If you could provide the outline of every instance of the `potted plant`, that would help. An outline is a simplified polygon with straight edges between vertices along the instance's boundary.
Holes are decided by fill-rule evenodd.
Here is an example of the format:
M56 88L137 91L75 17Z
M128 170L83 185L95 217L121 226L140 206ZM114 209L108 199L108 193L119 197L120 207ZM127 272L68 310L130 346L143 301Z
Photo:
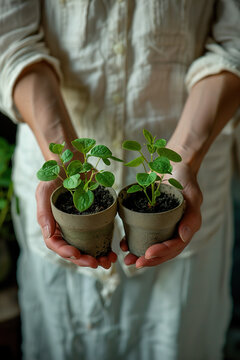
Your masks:
M114 225L114 220L117 210L117 197L116 192L112 189L115 179L113 172L101 170L96 170L101 161L107 165L111 165L111 160L123 161L113 156L108 146L102 145L96 145L95 139L85 138L72 140L73 147L78 151L82 161L78 160L72 160L73 156L73 152L65 148L65 143L61 144L50 143L49 147L50 151L59 156L60 161L50 160L44 163L42 167L37 173L38 179L42 181L50 181L60 177L62 185L53 192L51 196L51 205L53 216L60 227L63 238L70 244L78 248L82 253L90 255L94 257L106 255L110 251ZM89 158L98 158L94 167L89 161ZM64 179L60 174L62 169L65 175Z
M148 248L152 245L170 239L174 234L178 221L182 218L184 203L184 199L181 192L182 186L177 180L169 176L172 172L172 167L171 162L181 162L181 156L172 150L167 148L165 139L157 139L148 131L144 129L143 134L147 142L145 147L149 156L145 156L141 144L136 141L128 140L124 141L122 145L123 149L138 152L140 156L123 165L131 167L143 166L144 172L137 173L136 178L137 182L126 187L120 191L118 198L119 214L123 222L130 252L137 256L143 256ZM164 184L165 180L170 184Z

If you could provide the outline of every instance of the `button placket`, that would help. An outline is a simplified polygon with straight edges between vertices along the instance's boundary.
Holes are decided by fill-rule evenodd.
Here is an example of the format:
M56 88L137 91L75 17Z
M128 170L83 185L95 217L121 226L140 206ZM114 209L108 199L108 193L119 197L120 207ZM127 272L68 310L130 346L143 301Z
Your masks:
M107 68L107 79L108 83L107 90L107 105L112 115L113 128L112 147L116 156L122 158L123 152L121 144L123 138L125 118L125 108L126 74L127 39L127 28L126 24L127 20L127 1L124 1L120 4L116 3L114 7L113 15L109 23L108 33L110 34L109 37L108 49L109 53ZM116 166L117 177L120 181L119 186L121 185L122 173L122 167Z

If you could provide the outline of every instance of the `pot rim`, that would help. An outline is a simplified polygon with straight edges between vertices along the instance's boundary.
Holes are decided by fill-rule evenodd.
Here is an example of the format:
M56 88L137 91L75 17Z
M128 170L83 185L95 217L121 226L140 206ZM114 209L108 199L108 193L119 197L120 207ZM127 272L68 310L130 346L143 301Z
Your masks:
M66 216L77 217L81 216L82 217L92 217L110 210L111 209L116 205L117 201L117 196L116 192L113 188L109 187L104 187L107 188L105 189L112 190L112 194L110 190L110 192L114 199L113 203L107 208L101 211L91 214L70 214L61 210L55 206L55 205L52 199L55 192L56 192L61 188L65 189L67 191L65 192L69 191L66 189L62 185L58 187L52 192L50 199L51 205L58 211Z
M120 198L121 191L122 192L128 188L133 185L135 185L138 183L134 183L130 184L121 189L118 195L118 204L126 210L124 211L128 211L132 213L144 215L142 216L154 216L164 214L168 214L175 211L179 208L183 206L184 206L184 202L185 200L183 195L181 191L178 189L170 185L166 184L161 184L161 186L164 185L162 186L170 187L177 191L178 191L181 196L181 199L180 204L172 209L166 211L149 213L135 211L130 209L123 205L122 200L124 200Z

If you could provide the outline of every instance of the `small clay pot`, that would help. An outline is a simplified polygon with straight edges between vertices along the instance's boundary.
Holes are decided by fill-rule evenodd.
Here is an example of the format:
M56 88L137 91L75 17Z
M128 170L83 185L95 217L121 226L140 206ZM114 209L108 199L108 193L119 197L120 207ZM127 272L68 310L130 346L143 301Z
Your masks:
M184 199L182 194L178 189L166 184L161 184L160 191L174 196L179 200L179 204L176 208L160 213L141 213L130 210L123 205L124 200L132 195L127 193L127 189L134 184L131 184L120 191L118 198L118 211L123 223L128 243L129 251L136 256L143 256L148 248L152 245L172 238L176 229L176 226L183 214L184 208Z
M67 191L64 187L61 186L54 191L51 196L51 206L53 215L57 223L59 224L63 238L70 244L79 249L83 253L95 257L106 254L111 248L114 225L114 221L117 211L117 196L115 191L111 188L105 188L110 192L114 199L114 201L112 205L106 209L100 212L88 215L79 215L66 213L55 207L56 201L60 194Z

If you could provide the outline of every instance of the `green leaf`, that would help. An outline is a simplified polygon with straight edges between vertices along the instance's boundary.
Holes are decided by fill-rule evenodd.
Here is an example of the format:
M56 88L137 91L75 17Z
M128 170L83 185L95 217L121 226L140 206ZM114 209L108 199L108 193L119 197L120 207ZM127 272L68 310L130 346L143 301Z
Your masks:
M61 156L61 158L63 162L63 163L67 163L68 162L72 159L73 155L73 153L68 149L66 149Z
M169 180L168 178L168 182L173 186L177 188L182 190L183 188L183 186L179 183L181 182L179 182L175 179L174 178L170 178Z
M11 182L12 182L10 177L8 176L7 172L2 176L0 178L0 186L6 188L8 188L10 186Z
M157 151L159 155L160 156L161 156L165 157L174 162L181 162L182 159L180 155L174 151L170 149L166 148L158 148Z
M65 142L63 142L63 144L50 143L49 148L49 149L52 153L60 155L62 152L65 145Z
M4 173L5 172L7 168L7 164L6 164L2 162L0 162L0 175Z
M137 158L136 158L133 160L129 162L124 164L126 166L132 167L136 167L140 165L144 162L144 158L141 156Z
M147 187L151 184L154 183L157 177L157 174L154 172L152 172L148 174L146 173L138 173L136 176L137 181L139 185L146 187Z
M143 134L145 138L148 142L151 146L153 143L153 138L152 134L148 131L149 130L143 129Z
M2 210L6 207L8 203L7 199L0 198L0 210Z
M89 185L89 190L93 190L92 191L98 188L99 184L94 182L91 182Z
M74 204L77 209L81 212L85 211L86 210L93 204L94 200L94 195L92 191L90 190L89 189L86 193L81 187L74 192L73 199Z
M79 138L81 139L76 139L72 141L72 145L80 152L84 154L88 153L95 145L96 144L96 140L88 138Z
M102 158L102 159L105 164L105 165L109 166L111 164L110 160L106 158Z
M139 191L143 191L143 188L139 185L132 185L127 191L127 193L134 193Z
M108 148L104 145L97 145L91 150L90 155L91 156L102 158L107 158L113 155L112 154L112 153L109 148Z
M67 170L67 172L69 176L75 175L76 174L82 171L83 167L82 163L80 163L82 162L78 160L74 160L68 165Z
M120 162L125 162L123 160L111 155L109 158L115 161Z
M56 179L60 171L60 167L59 166L55 160L50 160L46 162L45 162L41 169L37 172L37 176L39 180L44 181L50 181Z
M81 173L87 172L92 170L94 168L93 165L87 162L85 163L83 163L83 167L81 171Z
M114 183L115 179L114 175L110 172L106 171L102 172L97 173L95 177L97 182L102 185L106 187L112 187Z
M157 148L161 148L166 146L167 141L164 139L160 139L156 140L154 144Z
M157 157L153 162L149 162L149 166L151 169L151 170L161 174L165 174L169 172L169 169L171 169L171 165L168 159L169 158L161 157Z
M123 142L122 147L122 148L126 150L139 151L141 150L141 146L140 143L139 143L136 141L127 140Z
M157 148L155 146L147 144L147 147L150 154L154 154L155 153Z
M63 186L67 189L74 189L78 186L79 186L81 182L80 175L78 174L74 174L76 175L73 175L67 178L63 181Z

